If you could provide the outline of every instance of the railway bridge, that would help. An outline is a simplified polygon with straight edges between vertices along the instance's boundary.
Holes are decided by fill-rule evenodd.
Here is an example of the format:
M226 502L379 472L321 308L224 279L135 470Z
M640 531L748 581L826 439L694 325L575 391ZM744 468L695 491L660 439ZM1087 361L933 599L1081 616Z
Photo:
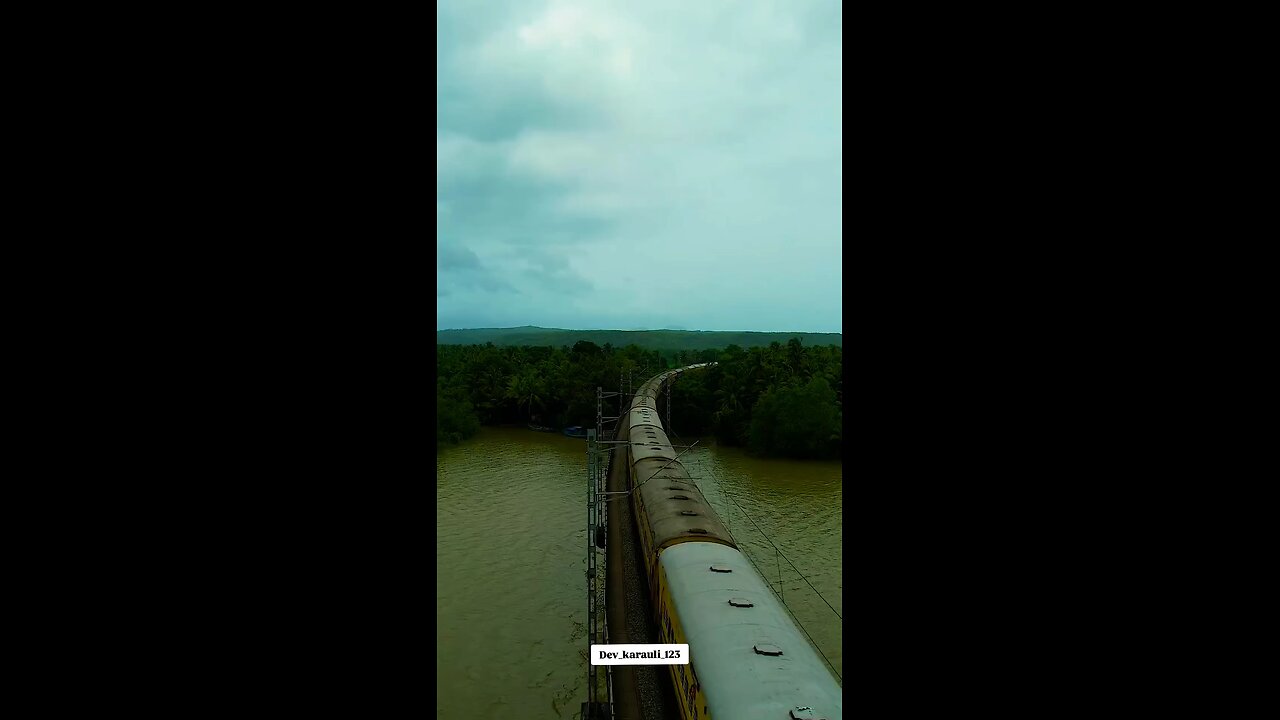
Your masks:
M682 454L665 435L670 425L670 385L683 373L714 364L703 363L661 373L631 392L606 393L597 388L597 428L588 432L588 537L587 541L588 653L592 644L690 644L690 665L591 665L588 656L587 701L582 706L581 720L670 720L676 718L730 720L835 720L841 717L842 693L840 685L797 629L793 618L746 559L680 462ZM617 397L618 416L604 416L605 399ZM665 397L666 425L660 420L659 397Z

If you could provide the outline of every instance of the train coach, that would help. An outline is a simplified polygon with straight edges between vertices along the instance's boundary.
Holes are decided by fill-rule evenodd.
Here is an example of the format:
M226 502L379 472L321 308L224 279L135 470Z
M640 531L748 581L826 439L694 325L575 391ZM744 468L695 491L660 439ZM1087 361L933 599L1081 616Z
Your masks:
M652 603L662 643L689 644L689 665L668 665L683 720L836 720L842 716L842 689L766 582L742 553L677 456L657 414L656 399L663 387L684 372L710 366L710 362L657 374L638 389L627 414L629 481Z

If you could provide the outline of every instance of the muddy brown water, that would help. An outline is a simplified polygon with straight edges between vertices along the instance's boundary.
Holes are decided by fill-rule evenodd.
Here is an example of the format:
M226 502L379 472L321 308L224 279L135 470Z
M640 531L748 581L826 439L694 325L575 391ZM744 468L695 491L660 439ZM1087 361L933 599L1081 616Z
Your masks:
M514 428L483 428L478 436L455 447L443 447L437 457L437 663L437 713L439 717L561 719L575 718L585 697L586 662L585 653L586 441ZM759 459L704 438L685 465L742 548L785 599L789 608L842 676L841 623L827 603L842 615L842 465L838 462L804 462Z

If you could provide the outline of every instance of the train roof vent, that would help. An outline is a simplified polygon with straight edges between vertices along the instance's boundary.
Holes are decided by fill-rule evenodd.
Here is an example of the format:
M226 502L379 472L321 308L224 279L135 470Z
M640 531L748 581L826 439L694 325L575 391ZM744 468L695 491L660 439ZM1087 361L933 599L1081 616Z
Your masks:
M783 654L781 648L776 645L769 643L759 643L754 646L754 650L757 654L771 656L779 656Z
M790 712L790 717L793 720L824 720L816 715L811 707L807 706L795 706Z
M683 495L675 495L668 499L675 500L690 500L690 497Z
M708 534L708 531L704 529L694 527L696 528L689 528L687 532L698 534Z
M724 565L711 565L709 568L711 571L721 573L728 573L732 572L732 568Z
M684 487L669 486L664 489L670 490L681 491L689 489Z
M752 607L755 605L751 601L745 598L735 597L728 600L729 604L735 607Z
M681 511L681 515L686 516L694 516L698 515L698 513L693 511L685 510Z

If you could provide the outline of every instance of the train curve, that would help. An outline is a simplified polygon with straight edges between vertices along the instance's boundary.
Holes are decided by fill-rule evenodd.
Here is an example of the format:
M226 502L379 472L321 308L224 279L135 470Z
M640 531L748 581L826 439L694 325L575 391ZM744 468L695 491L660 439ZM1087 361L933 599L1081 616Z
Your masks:
M637 500L633 503L645 562L645 570L662 643L690 644L690 664L669 666L682 719L694 720L785 720L793 717L838 720L842 712L842 689L772 590L737 547L727 529L691 479L658 418L656 399L665 386L683 373L713 364L703 363L661 373L641 385L627 411L629 486Z

